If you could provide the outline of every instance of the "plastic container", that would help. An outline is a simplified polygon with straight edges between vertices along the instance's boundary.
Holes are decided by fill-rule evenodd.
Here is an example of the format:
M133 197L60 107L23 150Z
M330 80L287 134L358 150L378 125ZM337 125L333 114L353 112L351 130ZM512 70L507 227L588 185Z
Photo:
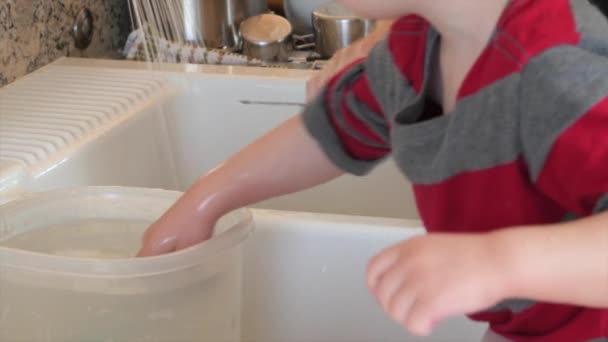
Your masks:
M142 234L150 223L160 216L181 194L174 192L146 189L103 187L90 187L37 194L0 206L0 341L91 342L227 341L232 342L240 341L241 300L242 296L242 246L252 229L252 218L247 210L236 211L225 216L218 222L212 239L200 245L168 255L148 258L132 258L139 246Z

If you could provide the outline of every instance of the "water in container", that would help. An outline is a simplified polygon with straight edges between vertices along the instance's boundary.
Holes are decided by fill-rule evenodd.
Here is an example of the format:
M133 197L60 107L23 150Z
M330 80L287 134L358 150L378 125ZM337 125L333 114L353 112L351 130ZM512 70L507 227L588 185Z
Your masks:
M135 258L144 230L178 198L179 193L156 190L124 188L97 188L93 187L44 193L0 206L0 341L82 342L87 341L114 342L215 341L240 342L242 274L241 248L251 229L251 217L247 211L232 212L219 222L210 241L176 253L152 258Z

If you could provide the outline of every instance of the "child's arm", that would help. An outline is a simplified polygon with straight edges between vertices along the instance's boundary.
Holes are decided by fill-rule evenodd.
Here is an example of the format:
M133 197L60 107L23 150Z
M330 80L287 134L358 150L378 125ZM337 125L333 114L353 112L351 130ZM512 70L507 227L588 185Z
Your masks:
M593 44L580 44L585 47L565 46L553 48L534 58L527 67L522 78L521 141L531 181L535 187L556 204L569 216L579 218L571 222L554 225L538 226L520 231L504 232L508 247L514 251L512 265L517 273L529 280L517 279L512 290L514 295L524 295L528 298L553 302L608 308L608 59L605 54L605 40L598 40Z
M574 304L587 307L608 308L608 213L602 213L591 217L557 225L532 227L519 229L511 229L496 233L492 238L496 241L495 245L501 256L506 275L506 284L503 298L532 298L539 301Z
M405 241L382 252L370 262L368 273L368 286L383 308L394 319L415 334L428 335L436 323L448 317L479 312L507 299L523 298L546 302L568 304L596 308L608 308L608 212L589 218L562 224L512 228L485 234L432 234Z
M209 238L216 220L224 214L234 209L273 197L309 188L328 181L342 174L328 159L304 127L301 116L296 116L283 124L233 157L201 179L158 220L147 232L139 256L151 256L170 252L199 243Z
M229 211L274 197L306 189L328 181L345 172L362 175L370 171L391 152L388 123L384 119L382 108L386 107L387 102L378 100L372 95L366 62L361 61L335 75L321 95L317 96L306 108L301 116L295 117L239 153L221 166L199 180L174 206L149 228L144 237L144 244L138 256L147 256L167 253L199 243L209 238L216 220ZM388 50L382 45L375 52L375 68L388 57Z

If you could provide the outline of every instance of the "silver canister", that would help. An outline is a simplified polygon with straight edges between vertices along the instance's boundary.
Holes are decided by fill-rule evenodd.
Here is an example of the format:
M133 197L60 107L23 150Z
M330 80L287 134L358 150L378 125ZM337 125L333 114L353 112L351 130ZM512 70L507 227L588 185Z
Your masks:
M373 31L375 24L374 20L358 17L349 10L339 5L335 2L331 2L318 6L312 13L313 28L315 37L316 52L324 58L330 58L339 50L366 36Z
M245 19L268 11L266 0L179 0L182 1L184 36L185 40L189 42L203 42L206 47L224 49L232 51L240 50L242 42L239 33L239 26Z
M287 62L292 51L291 37L292 33L292 27L288 20L280 16L271 14L263 14L246 19L241 25L240 30L243 41L243 53L249 57L259 59L265 62Z

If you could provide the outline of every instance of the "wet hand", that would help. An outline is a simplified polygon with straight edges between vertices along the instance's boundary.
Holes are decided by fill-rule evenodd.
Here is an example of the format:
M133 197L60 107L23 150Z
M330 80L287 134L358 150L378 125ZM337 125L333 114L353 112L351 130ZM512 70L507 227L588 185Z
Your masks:
M211 238L215 224L215 220L207 220L196 215L194 210L190 210L184 205L179 205L179 203L169 210L158 220L149 227L145 233L142 240L142 246L137 255L139 257L144 257L160 255L170 253L196 245L205 241Z
M439 321L451 316L470 314L484 310L504 299L504 289L508 281L497 241L492 235L474 234L461 235L431 234L402 242L382 252L371 260L368 268L367 279L369 290L376 298L384 310L390 317L413 333L419 335L428 335Z

